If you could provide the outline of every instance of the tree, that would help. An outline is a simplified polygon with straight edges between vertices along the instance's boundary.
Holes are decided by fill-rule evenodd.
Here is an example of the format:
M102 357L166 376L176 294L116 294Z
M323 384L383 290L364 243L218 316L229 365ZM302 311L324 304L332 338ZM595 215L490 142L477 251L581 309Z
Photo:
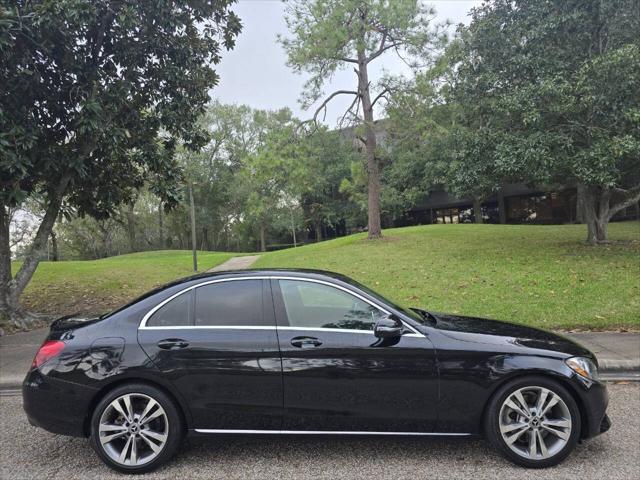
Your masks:
M332 99L340 95L353 96L353 102L343 118L363 125L367 165L368 189L368 237L372 240L381 236L380 203L380 162L376 155L377 142L374 121L375 104L389 94L389 88L383 84L373 85L369 77L369 65L387 52L393 51L400 56L427 59L434 48L435 40L443 41L443 37L429 27L434 11L426 8L417 0L396 0L392 1L374 0L288 0L286 11L286 19L292 38L280 38L288 57L289 64L298 72L307 71L312 77L307 81L302 99L303 106L307 108L320 99L323 85L337 70L352 66L357 76L357 85L355 89L334 91L322 101L312 117L315 122Z
M246 200L243 211L243 216L253 225L257 227L260 251L266 251L266 237L268 229L278 214L283 214L282 210L290 211L284 200L290 196L288 189L293 183L291 179L296 177L295 169L297 165L296 161L299 150L296 129L298 123L292 116L290 110L285 108L275 112L269 112L264 115L258 116L257 120L264 123L266 127L261 146L257 151L246 158L244 167L240 172L239 176L246 192Z
M208 99L208 91L219 81L213 66L220 61L221 48L231 49L241 27L239 19L229 8L231 0L143 2L132 0L42 0L3 2L0 8L0 182L0 313L22 327L26 325L27 316L19 304L19 299L37 267L40 253L45 247L63 200L76 208L79 214L107 218L119 204L129 200L147 177L155 175L170 180L181 176L172 153L177 141L195 149L203 144L207 136L194 125ZM45 197L45 213L29 250L17 274L12 274L7 210L36 194ZM175 181L167 181L162 196L166 205L176 204Z
M640 4L633 0L613 2L599 0L538 2L529 0L496 0L474 10L471 26L460 30L460 55L456 61L456 84L453 91L453 100L466 107L460 121L485 142L482 154L496 178L510 178L530 183L545 184L558 183L575 186L584 193L585 214L588 227L587 241L592 244L607 241L607 224L614 214L640 200ZM460 170L478 164L472 155L461 155Z
M297 175L291 178L290 190L299 198L303 210L305 222L315 230L316 242L323 238L323 226L328 226L337 229L345 225L349 212L357 208L350 200L348 195L340 192L341 182L350 175L350 163L357 161L361 163L362 158L354 149L352 145L340 132L328 131L323 127L312 131L300 139L300 150L294 171Z
M454 74L449 65L449 58L444 54L433 67L416 75L414 79L402 83L395 88L395 93L387 106L389 137L389 148L393 155L394 160L385 171L385 186L393 191L401 209L406 211L413 206L431 190L435 188L443 188L461 196L469 196L466 190L467 182L462 183L458 182L461 178L456 176L456 137L460 128L457 118L459 105L448 101L447 94ZM477 187L477 183L470 182L473 187Z

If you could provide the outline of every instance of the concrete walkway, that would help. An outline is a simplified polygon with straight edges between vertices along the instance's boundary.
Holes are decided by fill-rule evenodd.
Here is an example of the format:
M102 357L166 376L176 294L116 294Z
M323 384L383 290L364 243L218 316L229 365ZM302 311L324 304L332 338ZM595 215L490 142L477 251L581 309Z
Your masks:
M640 333L626 333L589 332L581 333L564 334L593 351L597 355L600 365L600 370L605 374L640 373ZM39 329L37 330L0 337L0 390L18 388L29 368L37 350L47 335L49 329ZM235 264L232 268L238 268Z
M249 256L243 256L233 257L226 261L207 271L208 272L215 272L233 270L246 269L250 267L259 257L259 255L253 255Z
M15 388L19 387L27 372L38 348L44 341L49 331L48 327L31 331L7 335L0 337L0 390Z

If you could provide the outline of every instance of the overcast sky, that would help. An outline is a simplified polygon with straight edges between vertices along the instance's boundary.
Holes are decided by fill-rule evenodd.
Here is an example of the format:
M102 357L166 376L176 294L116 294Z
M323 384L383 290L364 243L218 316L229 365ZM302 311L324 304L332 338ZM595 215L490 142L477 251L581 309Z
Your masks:
M286 64L286 56L281 46L276 40L277 34L287 34L283 4L278 0L241 0L234 8L242 20L243 30L238 39L234 50L224 53L222 63L216 68L221 77L220 83L212 92L212 96L225 103L247 104L255 108L266 109L277 109L285 106L290 108L296 116L302 119L310 118L315 108L303 111L298 102L306 76L295 74ZM448 19L454 24L469 23L469 12L472 7L479 5L481 1L459 0L425 2L435 7L438 22ZM384 70L395 74L408 72L406 65L391 52L381 56L371 64L369 76L372 81L376 81ZM354 89L355 85L355 74L349 70L337 73L332 82L325 87L325 92L331 93L336 88ZM327 113L326 124L333 125L350 103L349 96L334 97Z

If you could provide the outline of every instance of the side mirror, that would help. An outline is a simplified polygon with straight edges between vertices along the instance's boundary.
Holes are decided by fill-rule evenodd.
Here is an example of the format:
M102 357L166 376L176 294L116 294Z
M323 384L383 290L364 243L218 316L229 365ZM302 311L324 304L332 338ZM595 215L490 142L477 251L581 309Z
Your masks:
M382 318L376 323L374 330L374 335L379 338L390 338L397 337L401 336L404 328L402 322L396 317L392 315L387 316Z

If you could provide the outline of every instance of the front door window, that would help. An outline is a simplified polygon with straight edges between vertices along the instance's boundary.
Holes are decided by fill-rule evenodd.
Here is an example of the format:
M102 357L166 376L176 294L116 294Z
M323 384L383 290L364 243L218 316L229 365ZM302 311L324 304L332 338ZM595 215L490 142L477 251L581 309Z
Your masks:
M278 280L288 321L290 327L304 327L312 329L329 328L372 331L376 323L383 314L380 310L357 297L335 287L318 283L294 280Z

